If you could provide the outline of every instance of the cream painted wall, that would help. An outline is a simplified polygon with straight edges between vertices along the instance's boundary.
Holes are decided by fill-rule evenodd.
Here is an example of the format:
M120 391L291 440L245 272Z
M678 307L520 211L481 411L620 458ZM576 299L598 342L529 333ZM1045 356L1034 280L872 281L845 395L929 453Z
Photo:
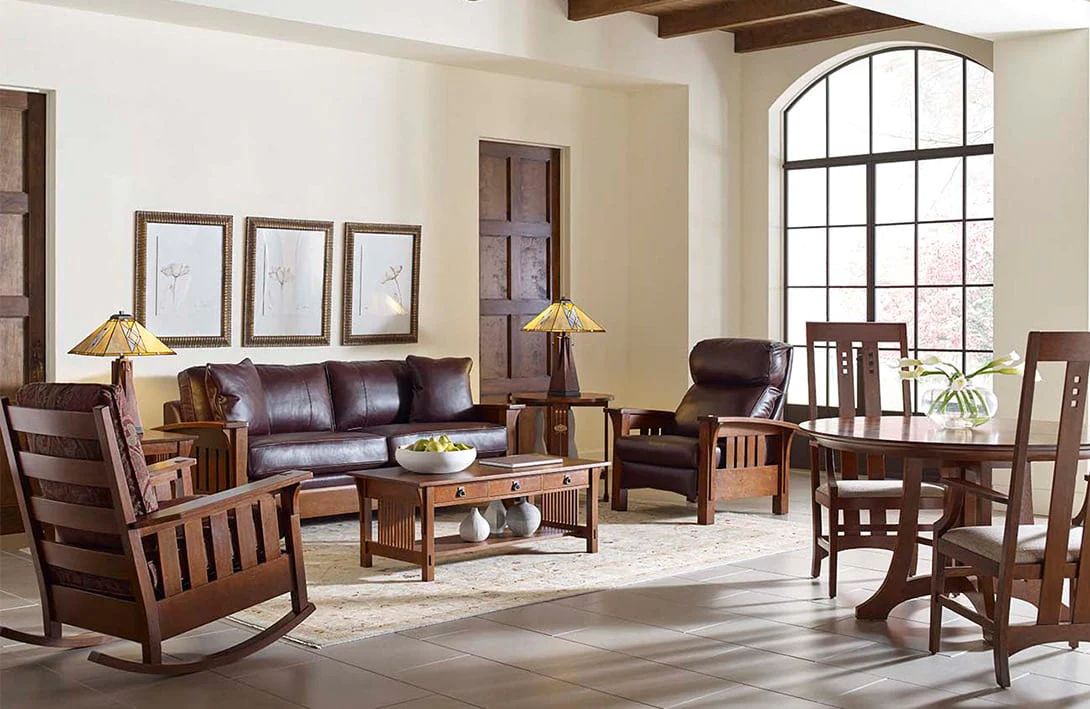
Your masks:
M917 27L742 55L741 65L742 85L740 104L744 113L742 121L742 174L746 177L741 189L742 209L741 244L745 288L742 294L741 332L750 337L782 337L782 240L782 112L788 103L819 76L852 57L892 45L921 44L939 46L962 53L989 67L992 63L990 42L927 27Z
M138 360L135 365L142 414L149 425L161 420L161 402L177 395L173 375L187 365L249 357L266 362L306 362L327 359L401 357L409 353L477 356L477 148L479 138L524 141L565 147L571 294L609 330L606 335L580 337L577 352L583 381L591 388L626 394L629 383L626 361L629 316L628 97L622 92L573 86L192 28L3 0L0 4L0 83L50 90L55 123L54 278L53 375L58 380L107 380L109 362L64 354L107 314L132 305L133 211L145 209L235 214L234 343L240 342L244 219L246 215L335 220L333 311L334 343L340 321L343 227L344 220L417 223L423 224L420 343L406 346L179 350L179 356ZM685 210L661 223L683 243ZM588 424L586 450L601 449L600 436ZM684 153L686 127L680 123L674 147ZM673 197L684 204L681 188Z
M1090 330L1090 96L1090 32L1081 30L997 41L995 47L996 144L995 155L995 230L996 248L995 339L998 347L1023 349L1029 330ZM1045 380L1037 385L1036 417L1056 421L1063 394L1063 373L1057 366L1041 367ZM1017 410L1020 383L1010 378L996 383L1002 406L1009 412ZM1048 475L1034 474L1035 506L1040 513L1047 510Z

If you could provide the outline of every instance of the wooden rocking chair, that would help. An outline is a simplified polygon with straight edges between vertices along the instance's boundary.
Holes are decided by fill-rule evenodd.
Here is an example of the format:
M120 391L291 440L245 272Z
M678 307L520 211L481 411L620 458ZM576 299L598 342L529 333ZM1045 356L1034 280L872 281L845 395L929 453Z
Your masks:
M38 636L2 626L0 636L29 644L63 648L84 648L121 638L141 643L143 662L135 662L92 651L88 660L119 669L150 674L183 674L212 668L240 659L272 643L303 621L315 608L307 600L297 503L301 482L312 475L307 472L288 472L209 496L189 497L191 459L174 459L147 467L133 422L124 415L120 389L96 384L38 384L21 388L15 407L3 400L2 442L15 482L17 500L39 583L44 633ZM162 662L162 641L282 594L291 593L292 610L269 628L230 648L190 662ZM64 623L90 630L92 634L62 637ZM176 499L160 500L172 492Z

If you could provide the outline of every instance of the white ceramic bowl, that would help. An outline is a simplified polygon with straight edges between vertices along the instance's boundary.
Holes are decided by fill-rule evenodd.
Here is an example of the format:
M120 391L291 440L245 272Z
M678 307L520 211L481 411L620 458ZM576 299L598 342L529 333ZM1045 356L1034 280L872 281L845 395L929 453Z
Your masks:
M445 474L458 472L467 468L476 458L477 452L475 448L464 450L441 452L413 451L406 447L398 447L395 451L396 462L402 467L414 473L427 474Z

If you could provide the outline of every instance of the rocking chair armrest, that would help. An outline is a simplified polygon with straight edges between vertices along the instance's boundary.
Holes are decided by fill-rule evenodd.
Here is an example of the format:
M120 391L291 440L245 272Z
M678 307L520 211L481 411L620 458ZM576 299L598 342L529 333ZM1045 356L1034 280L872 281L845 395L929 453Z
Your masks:
M215 513L233 508L262 496L280 492L299 485L314 475L308 471L289 471L223 491L157 510L141 517L132 524L132 528L140 531L141 535L147 535L192 519L199 519Z
M154 486L172 485L174 496L188 495L192 494L192 481L188 474L197 461L193 458L181 457L176 457L147 465L150 484Z

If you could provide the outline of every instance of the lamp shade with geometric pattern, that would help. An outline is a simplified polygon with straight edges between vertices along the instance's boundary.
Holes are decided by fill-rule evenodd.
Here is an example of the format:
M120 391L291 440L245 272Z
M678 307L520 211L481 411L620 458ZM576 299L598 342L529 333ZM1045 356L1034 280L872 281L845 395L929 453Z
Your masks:
M128 358L136 356L171 355L177 354L145 328L130 314L120 312L112 316L72 349L69 354L92 356L116 356L112 368L112 382L123 389L127 408L139 432L143 433L133 382L132 365Z
M555 397L580 397L580 387L571 349L570 332L605 332L605 329L592 319L568 298L559 298L522 327L522 331L559 333L558 344L554 368L550 380L548 395Z

